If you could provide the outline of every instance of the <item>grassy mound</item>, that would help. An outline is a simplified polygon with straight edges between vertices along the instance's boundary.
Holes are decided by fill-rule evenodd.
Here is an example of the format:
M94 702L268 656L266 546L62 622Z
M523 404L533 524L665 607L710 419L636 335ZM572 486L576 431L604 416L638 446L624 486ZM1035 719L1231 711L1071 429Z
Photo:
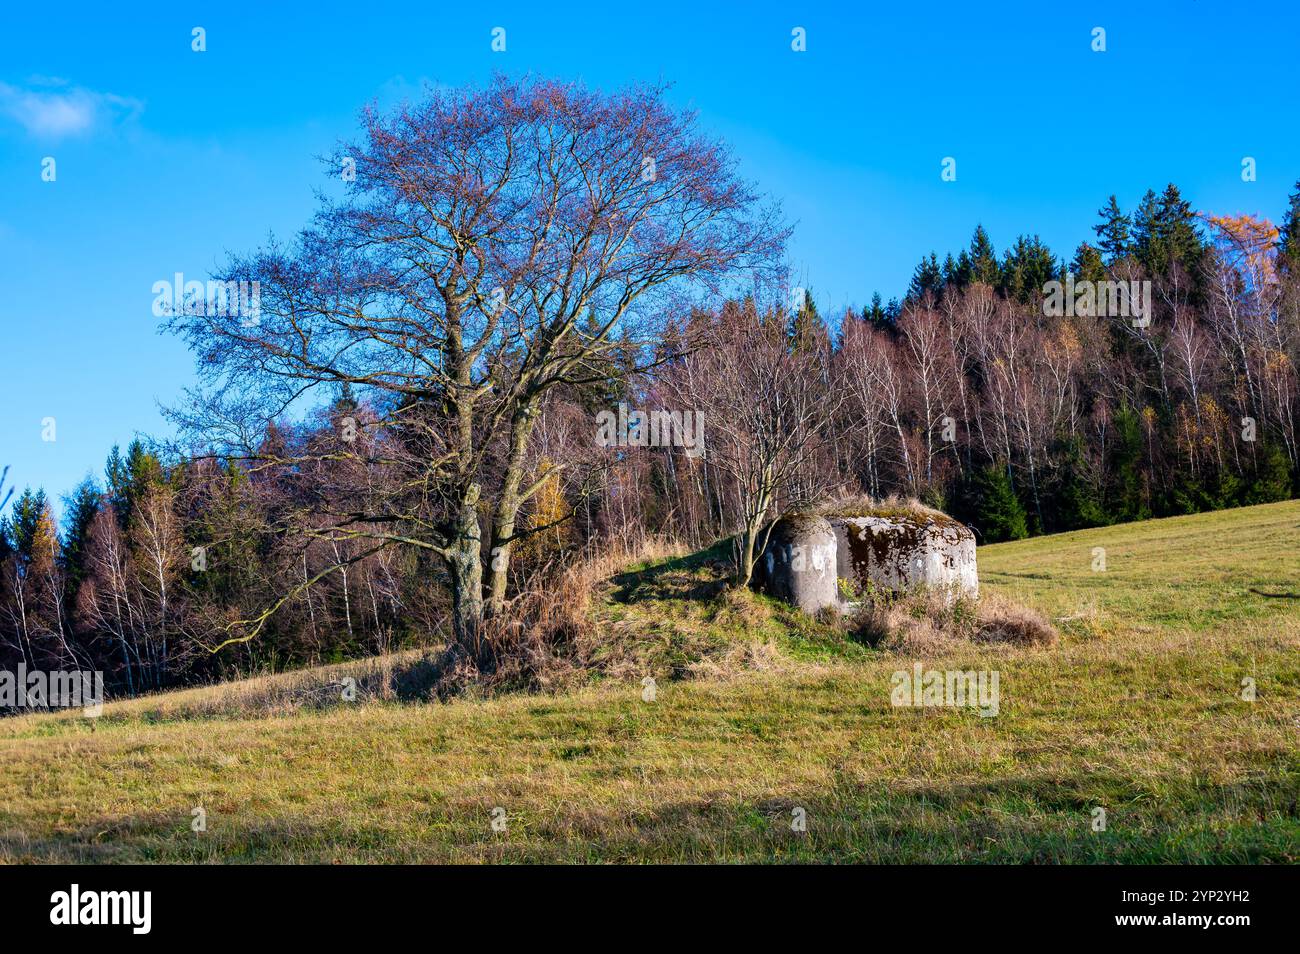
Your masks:
M642 674L671 678L726 675L742 670L774 668L786 663L861 658L867 651L832 622L814 619L777 600L731 586L730 546L725 542L695 554L633 564L597 585L593 619L599 642L592 660L602 674L619 677Z

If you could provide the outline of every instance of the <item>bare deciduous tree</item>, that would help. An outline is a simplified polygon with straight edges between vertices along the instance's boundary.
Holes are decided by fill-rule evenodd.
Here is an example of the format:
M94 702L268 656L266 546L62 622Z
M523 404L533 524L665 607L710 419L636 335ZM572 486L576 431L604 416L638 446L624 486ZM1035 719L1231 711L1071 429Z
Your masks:
M762 549L761 532L774 517L806 503L835 482L835 473L819 473L815 466L843 400L838 390L828 389L824 353L792 348L780 313L760 317L751 299L742 306L727 305L710 328L702 346L665 377L677 403L703 417L707 459L727 476L741 522L736 584L747 585Z
M369 463L382 466L387 478L369 488L366 508L315 511L330 537L421 549L441 557L451 585L455 642L481 666L493 662L480 623L504 608L511 549L527 531L517 527L519 511L552 475L528 476L529 444L544 396L551 388L608 374L601 361L621 340L648 338L668 296L702 288L716 292L737 270L766 265L785 239L777 219L735 175L728 152L696 131L693 117L669 107L660 88L635 88L608 95L567 83L499 78L483 91L433 92L426 101L389 116L366 112L364 142L341 149L334 166L356 173L345 201L327 203L291 249L276 245L231 263L222 280L260 283L260 314L255 318L190 307L170 322L193 346L208 387L184 421L211 439L226 438L225 452L254 457L250 435L324 388L354 387L372 406L380 439Z

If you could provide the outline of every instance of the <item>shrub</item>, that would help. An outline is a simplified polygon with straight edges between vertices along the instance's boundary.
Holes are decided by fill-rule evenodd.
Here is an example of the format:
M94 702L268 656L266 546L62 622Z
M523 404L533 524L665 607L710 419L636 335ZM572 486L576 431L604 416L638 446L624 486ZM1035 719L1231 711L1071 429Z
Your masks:
M1002 643L1026 646L1054 646L1059 640L1059 633L1055 627L1046 617L1034 610L1000 596L986 595L980 600L975 640L979 642Z

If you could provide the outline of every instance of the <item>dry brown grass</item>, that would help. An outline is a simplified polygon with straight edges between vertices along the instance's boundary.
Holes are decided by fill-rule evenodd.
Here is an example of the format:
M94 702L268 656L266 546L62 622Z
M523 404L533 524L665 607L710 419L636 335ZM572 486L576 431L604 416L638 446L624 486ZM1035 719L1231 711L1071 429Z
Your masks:
M815 508L815 512L824 516L879 516L897 519L905 518L953 520L948 515L937 509L926 505L916 498L891 495L879 500L868 495L841 493Z
M724 653L700 659L687 665L687 675L692 679L728 680L735 679L747 674L757 672L776 672L791 671L796 668L808 668L796 664L781 652L773 641L760 642L738 642Z
M1056 646L1060 639L1060 633L1052 623L1042 614L1033 609L1002 595L987 593L980 600L978 610L979 625L974 637L975 641L990 643L1005 643L1020 646Z
M429 699L429 663L434 651L415 649L354 661L289 672L263 675L214 685L165 692L112 703L115 712L131 714L151 722L221 718L276 718L330 708L344 701L423 701Z
M943 592L930 590L905 594L871 593L857 610L845 617L844 626L860 641L877 648L905 655L931 655L948 651L962 644L977 643L1048 647L1058 644L1060 634L1052 623L1041 614L1004 596L988 593L978 600L962 597L951 599Z
M515 691L559 695L602 681L637 682L647 675L669 679L731 678L745 673L777 671L792 665L774 642L783 625L770 606L750 592L727 587L718 561L691 554L686 546L654 538L564 568L512 600L507 614L484 629L496 648L498 664L485 673L461 655L435 646L292 672L270 674L123 701L114 705L152 722L223 718L271 719L355 703L418 702L483 699ZM608 615L615 604L627 610L627 618L615 621ZM621 586L635 590L622 605L615 594ZM664 626L672 627L668 640L661 631Z
M435 664L433 692L442 699L464 695L487 696L506 691L555 692L570 690L590 682L593 674L633 675L633 668L609 650L609 643L597 630L592 611L592 598L610 578L629 567L687 556L686 545L652 536L540 575L528 589L514 596L503 616L485 623L483 637L493 648L493 664L485 669L450 649Z

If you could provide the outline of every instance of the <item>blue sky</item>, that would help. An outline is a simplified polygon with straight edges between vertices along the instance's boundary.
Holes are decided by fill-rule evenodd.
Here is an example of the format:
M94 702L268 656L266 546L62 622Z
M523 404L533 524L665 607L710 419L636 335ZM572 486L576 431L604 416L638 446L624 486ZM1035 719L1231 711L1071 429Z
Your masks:
M867 302L873 290L899 296L921 255L961 247L981 221L1001 251L1018 233L1037 231L1060 256L1090 237L1096 211L1113 191L1129 211L1144 191L1175 181L1198 209L1278 215L1300 173L1295 72L1300 16L1294 3L1180 3L891 4L876 11L849 4L598 4L402 4L314 3L295 13L261 4L84 5L9 5L0 34L0 457L14 485L44 486L57 499L89 472L99 476L108 450L138 434L166 434L157 404L173 402L192 377L190 356L177 341L158 335L151 286L177 272L202 280L228 250L246 250L304 224L326 179L315 157L354 133L360 107L417 96L423 83L482 83L494 69L571 78L608 88L634 80L670 80L673 101L699 110L703 124L733 146L746 176L781 201L796 230L790 260L826 315ZM1258 181L1240 180L1245 155L1257 159ZM957 182L940 181L941 161L957 159ZM806 28L807 52L791 51L791 30ZM506 28L506 52L491 52L491 30ZM205 28L207 51L191 51L192 28ZM1106 28L1106 53L1090 49L1095 26ZM41 181L43 158L56 159L56 181ZM42 441L42 419L55 418L56 441Z

